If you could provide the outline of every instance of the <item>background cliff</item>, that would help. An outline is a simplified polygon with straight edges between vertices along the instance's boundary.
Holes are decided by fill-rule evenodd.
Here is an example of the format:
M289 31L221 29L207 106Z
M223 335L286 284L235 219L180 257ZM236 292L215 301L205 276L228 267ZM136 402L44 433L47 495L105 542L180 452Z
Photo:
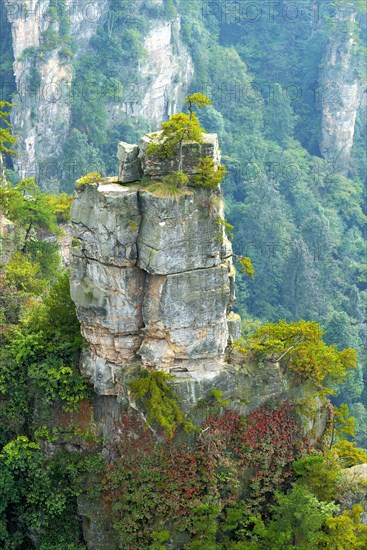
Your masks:
M264 6L235 2L114 0L95 3L38 0L31 3L2 1L1 32L2 36L0 73L3 95L16 101L13 120L22 155L7 161L24 175L36 175L42 187L72 190L76 178L92 170L105 175L115 175L115 149L117 141L133 142L180 106L186 90L201 90L212 98L214 103L202 117L205 130L218 133L222 146L222 155L228 171L224 187L229 220L236 228L234 245L238 253L251 257L257 274L252 283L239 274L236 307L249 330L264 320L313 318L321 322L329 343L357 347L361 359L358 371L349 377L343 397L356 410L363 424L367 417L364 383L366 327L366 267L365 263L366 209L366 79L364 58L366 46L366 18L364 2L316 3L306 0L291 6L283 0ZM20 178L10 170L8 175L15 183Z

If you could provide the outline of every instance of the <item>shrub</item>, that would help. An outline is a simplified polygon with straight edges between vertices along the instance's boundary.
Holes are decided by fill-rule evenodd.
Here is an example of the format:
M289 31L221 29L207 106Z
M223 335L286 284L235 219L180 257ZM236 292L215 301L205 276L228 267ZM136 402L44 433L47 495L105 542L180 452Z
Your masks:
M205 157L200 159L199 165L196 167L197 173L193 178L193 184L198 187L214 189L221 183L226 173L226 169L223 165L215 166L214 159L210 157Z
M185 188L188 182L188 177L181 171L176 171L171 174L164 177L162 181L154 181L148 184L146 188L147 191L158 196L162 198L169 198L177 200L182 196L192 194L189 190Z
M304 437L301 429L297 422L292 407L286 402L274 410L268 406L264 406L249 414L245 419L235 412L227 410L223 415L209 417L206 423L208 430L205 435L208 441L214 443L219 452L225 454L229 452L233 455L246 481L250 499L255 502L264 503L269 495L286 482L292 472L291 463L305 451L305 445L302 441Z
M345 349L339 352L336 346L328 346L322 339L323 334L318 323L310 321L287 322L283 320L276 323L268 323L259 328L253 335L248 338L242 351L251 354L259 361L269 358L273 358L274 362L279 361L290 370L295 372L302 379L312 381L317 387L322 387L324 380L335 383L344 379L349 368L356 368L356 352L352 349Z
M340 461L345 468L347 468L363 463L367 463L367 453L362 449L356 448L356 443L345 440L341 440L333 446L333 450L337 453Z
M149 543L157 540L157 527L184 530L195 532L193 521L193 510L203 504L216 502L218 498L214 469L215 459L212 453L207 453L205 449L199 448L190 449L184 446L177 447L170 442L166 444L157 442L151 431L144 426L141 420L137 420L129 416L124 416L119 430L121 435L117 447L113 452L116 457L113 463L107 467L104 484L108 499L111 503L113 524L123 548L148 548Z
M177 427L181 424L187 432L193 428L192 423L188 420L186 416L180 409L178 403L178 398L170 384L174 377L161 371L151 371L143 370L139 379L133 380L130 384L131 391L135 398L141 400L142 404L148 412L147 421L148 424L155 422L162 428L168 437L172 437Z
M85 185L93 183L98 182L101 180L101 175L98 173L94 172L90 172L76 181L76 185L79 186Z
M315 495L318 499L329 502L336 498L338 491L338 485L341 478L341 470L340 465L337 459L337 456L334 452L326 451L324 454L314 454L301 458L294 462L293 469L296 475L299 476L299 482L306 485Z

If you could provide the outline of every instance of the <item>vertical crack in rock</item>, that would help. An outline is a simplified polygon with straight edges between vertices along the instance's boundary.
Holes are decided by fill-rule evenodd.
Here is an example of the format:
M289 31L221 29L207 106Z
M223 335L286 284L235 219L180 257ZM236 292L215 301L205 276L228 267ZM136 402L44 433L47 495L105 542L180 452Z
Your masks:
M72 261L71 292L88 346L82 358L82 371L93 383L97 392L102 395L119 395L118 378L124 376L124 371L137 364L181 374L196 380L211 379L223 371L225 350L229 340L239 336L240 317L230 312L234 299L234 273L230 245L218 220L223 217L223 203L219 190L198 189L191 195L183 195L177 200L158 197L144 190L143 186L131 185L131 174L168 174L173 167L150 162L145 156L145 146L150 136L142 138L143 148L137 151L137 146L120 143L118 152L119 164L119 183L109 180L78 187L75 192L71 214L74 230ZM217 135L206 135L202 146L193 148L190 142L184 145L184 171L192 175L201 155L212 156L219 163Z

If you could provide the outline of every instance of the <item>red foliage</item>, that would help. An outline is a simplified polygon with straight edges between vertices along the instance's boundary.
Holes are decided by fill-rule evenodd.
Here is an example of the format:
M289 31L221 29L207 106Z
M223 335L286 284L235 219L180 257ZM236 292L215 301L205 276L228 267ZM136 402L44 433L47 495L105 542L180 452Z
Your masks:
M177 447L173 441L159 442L141 422L126 416L121 424L119 432L119 443L112 453L115 458L107 470L104 482L106 491L112 507L114 525L125 548L141 547L149 543L151 531L159 526L174 525L180 529L193 530L193 509L204 504L217 503L221 509L241 496L254 504L266 503L273 492L284 484L291 474L291 463L303 453L302 433L289 403L283 403L276 410L265 405L245 418L232 411L208 418L201 434L192 448L182 445Z
M213 416L208 419L206 425L210 428L208 437L212 439L221 453L231 453L237 461L246 481L251 497L256 500L263 500L267 493L271 493L285 483L291 474L291 463L300 456L306 447L301 429L297 422L292 408L289 403L285 402L276 409L272 409L268 406L264 406L254 411L244 419L237 412L229 411L220 416Z

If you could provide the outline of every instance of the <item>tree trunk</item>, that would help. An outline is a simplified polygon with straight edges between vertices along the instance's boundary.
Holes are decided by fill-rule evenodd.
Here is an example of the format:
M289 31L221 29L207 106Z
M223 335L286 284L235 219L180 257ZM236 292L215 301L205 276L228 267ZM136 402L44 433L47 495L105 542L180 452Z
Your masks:
M179 167L178 167L180 172L182 171L183 163L183 142L181 139L180 143L179 152Z
M26 232L25 241L22 249L22 253L25 254L27 251L27 246L30 233L30 232L32 228L32 222L31 222Z

